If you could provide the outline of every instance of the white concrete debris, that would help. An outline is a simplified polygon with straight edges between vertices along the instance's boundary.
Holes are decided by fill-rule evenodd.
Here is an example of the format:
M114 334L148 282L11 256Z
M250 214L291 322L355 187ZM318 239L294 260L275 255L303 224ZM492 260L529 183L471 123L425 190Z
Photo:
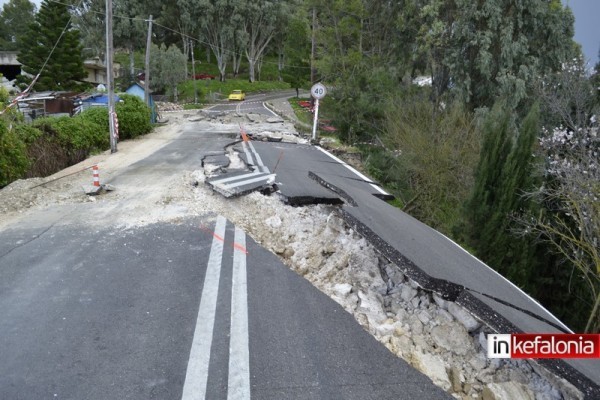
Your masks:
M430 377L432 381L459 399L482 398L484 390L487 396L493 395L500 399L520 388L525 393L532 393L535 399L557 400L567 396L561 392L562 386L552 386L526 362L516 363L511 361L487 359L484 332L481 323L460 306L442 299L436 294L428 293L409 280L397 266L385 262L366 241L344 223L335 208L321 205L298 208L283 205L277 198L252 194L246 201L241 198L235 208L245 208L244 214L217 209L237 224L241 224L255 240L281 257L282 261L352 313L360 324L391 351ZM381 270L388 278L387 282L383 279ZM247 219L249 215L254 215L252 222Z

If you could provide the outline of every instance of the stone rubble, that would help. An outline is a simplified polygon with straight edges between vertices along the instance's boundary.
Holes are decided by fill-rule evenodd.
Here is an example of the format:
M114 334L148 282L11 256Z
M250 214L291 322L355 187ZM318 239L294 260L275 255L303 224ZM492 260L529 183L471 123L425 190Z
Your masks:
M277 207L284 207L286 211L266 216L261 224L256 222L244 227L255 240L278 255L288 266L311 282L352 314L361 325L392 352L408 362L457 399L482 399L491 400L512 399L551 400L581 398L580 394L566 382L554 387L525 360L490 360L486 355L485 327L462 307L421 289L396 266L382 259L368 242L347 226L334 208L322 206L296 208L273 204L274 198L262 197L269 205L256 208L269 211ZM229 214L236 224L236 216ZM252 201L257 202L257 193Z

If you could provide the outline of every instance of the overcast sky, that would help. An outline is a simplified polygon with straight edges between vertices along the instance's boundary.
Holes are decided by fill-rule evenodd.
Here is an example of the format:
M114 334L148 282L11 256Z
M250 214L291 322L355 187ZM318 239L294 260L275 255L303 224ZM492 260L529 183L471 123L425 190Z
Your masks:
M581 44L586 60L590 62L591 66L595 65L599 60L598 54L600 50L600 0L561 0L566 4L570 6L575 16L575 40ZM0 0L0 4L5 4L10 0ZM41 0L32 1L39 6Z
M600 0L563 0L572 10L575 17L575 40L581 44L586 58L593 67L599 60L598 56L600 49Z

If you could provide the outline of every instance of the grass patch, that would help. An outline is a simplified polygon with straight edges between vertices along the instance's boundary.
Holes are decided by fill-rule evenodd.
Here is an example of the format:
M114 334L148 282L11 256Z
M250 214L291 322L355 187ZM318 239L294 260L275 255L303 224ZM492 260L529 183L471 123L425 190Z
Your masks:
M299 105L299 101L307 101L307 99L299 99L295 97L291 97L288 101L292 108L298 120L303 123L307 124L312 125L313 121L313 114L307 109Z

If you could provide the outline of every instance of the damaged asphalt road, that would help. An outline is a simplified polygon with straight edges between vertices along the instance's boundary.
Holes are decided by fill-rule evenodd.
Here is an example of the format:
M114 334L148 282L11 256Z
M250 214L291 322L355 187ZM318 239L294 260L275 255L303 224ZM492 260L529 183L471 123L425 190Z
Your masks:
M291 205L320 204L340 204L345 220L372 243L379 252L392 262L401 267L406 274L424 289L435 293L464 307L493 330L500 333L519 332L570 332L566 326L538 303L513 284L443 235L383 201L392 197L375 183L337 158L318 147L294 143L242 142L235 146L241 158L252 168L265 168L275 173L276 188L284 201ZM576 359L572 360L540 360L541 364L568 380L585 393L600 393L600 367L597 360Z
M129 156L123 151L101 163L101 180L115 186L116 191L89 199L81 192L79 181L73 181L71 199L31 209L4 223L0 235L0 364L0 398L113 399L167 399L188 398L227 399L230 392L252 399L441 399L452 398L423 374L389 351L359 325L350 314L246 235L244 231L223 217L209 213L190 215L194 199L189 172L199 170L203 156L216 156L232 141L231 132L198 129L197 124L185 124L178 132L159 140L165 145L130 164L116 162Z

